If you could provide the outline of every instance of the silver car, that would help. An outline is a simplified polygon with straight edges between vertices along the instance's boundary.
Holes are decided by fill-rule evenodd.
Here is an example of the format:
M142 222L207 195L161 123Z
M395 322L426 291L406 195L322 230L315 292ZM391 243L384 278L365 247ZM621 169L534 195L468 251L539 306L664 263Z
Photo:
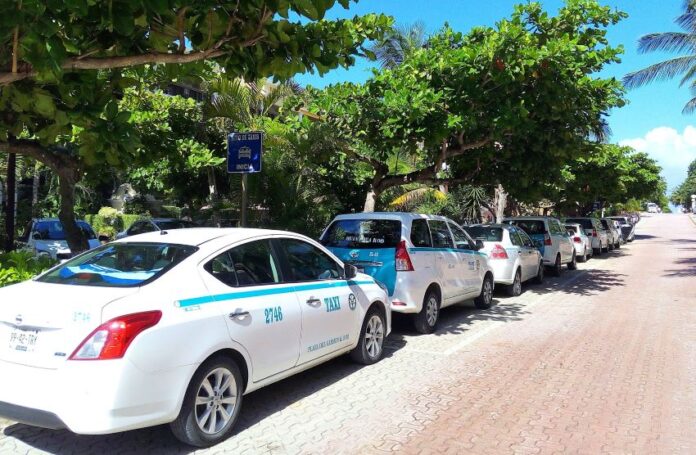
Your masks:
M608 250L617 249L621 247L621 234L620 230L616 226L614 220L606 218L601 218L600 221L604 228L608 231L610 238Z
M619 223L620 230L624 241L627 242L631 242L634 240L635 232L635 224L633 223L631 218L624 216L611 216L610 219L614 220Z
M504 285L509 296L519 296L522 291L522 282L533 279L537 283L542 283L544 278L543 257L531 238L522 229L512 225L493 224L464 226L464 230L474 239L482 241L484 246L480 251L486 253L488 257L488 262L493 271L495 283Z
M575 248L577 260L580 262L585 262L588 258L593 256L592 239L587 236L581 224L577 223L566 223L565 226L573 242Z

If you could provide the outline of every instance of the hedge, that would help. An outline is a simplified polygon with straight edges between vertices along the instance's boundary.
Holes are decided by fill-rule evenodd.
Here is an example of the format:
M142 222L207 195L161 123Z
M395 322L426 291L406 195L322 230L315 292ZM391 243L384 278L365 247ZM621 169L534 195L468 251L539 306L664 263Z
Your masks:
M111 239L115 238L115 235L119 232L129 228L136 221L143 218L143 215L131 214L127 214L119 213L116 209L109 207L102 207L96 215L86 215L85 219L92 227L98 236L105 235Z

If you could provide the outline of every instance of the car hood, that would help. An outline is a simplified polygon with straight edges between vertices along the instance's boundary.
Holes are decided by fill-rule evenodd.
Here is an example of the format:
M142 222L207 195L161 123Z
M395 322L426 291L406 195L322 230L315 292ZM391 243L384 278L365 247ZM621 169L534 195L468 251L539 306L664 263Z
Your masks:
M32 281L28 281L0 289L0 359L7 361L45 368L58 368L84 339L91 332L102 323L102 309L108 304L139 292L139 287L121 288L56 284ZM18 335L36 335L36 342L29 346L17 345L16 340Z

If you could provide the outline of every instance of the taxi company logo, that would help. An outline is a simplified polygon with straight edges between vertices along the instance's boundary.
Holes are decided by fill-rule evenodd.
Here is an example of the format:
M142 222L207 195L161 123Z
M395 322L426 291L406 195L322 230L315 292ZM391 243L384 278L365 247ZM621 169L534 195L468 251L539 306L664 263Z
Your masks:
M357 250L353 250L349 252L349 256L354 259L358 258L359 254L359 251Z
M349 308L354 311L357 305L357 301L356 298L354 294L350 294L348 298L348 300Z
M20 314L15 317L15 321L16 325L21 325L23 321L22 315Z

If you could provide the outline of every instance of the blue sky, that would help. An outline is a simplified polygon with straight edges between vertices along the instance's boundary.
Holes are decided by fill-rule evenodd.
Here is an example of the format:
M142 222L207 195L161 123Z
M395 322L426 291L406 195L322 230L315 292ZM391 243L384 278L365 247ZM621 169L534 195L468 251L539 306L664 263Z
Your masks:
M688 88L680 88L677 80L656 83L628 92L629 105L611 113L609 120L613 133L612 141L633 146L639 150L649 153L661 163L670 190L684 179L687 167L691 160L696 159L696 117L681 114L682 107L690 98ZM446 21L456 30L467 31L475 25L492 25L498 20L510 15L514 5L521 1L503 0L473 1L468 0L361 0L347 11L338 6L330 12L329 18L345 17L372 12L380 12L393 16L398 24L410 24L418 20L424 21L429 32L436 32ZM602 0L604 4L612 6L628 13L629 17L611 29L608 36L611 44L624 44L625 52L621 64L610 66L604 73L619 78L628 73L669 57L669 54L638 54L636 48L637 40L646 33L677 30L674 20L681 12L682 0ZM315 75L302 75L295 78L301 83L322 87L331 83L346 81L362 81L369 77L372 63L362 60L355 66L347 70L337 69L320 78ZM564 3L559 0L541 0L547 11L554 12Z

